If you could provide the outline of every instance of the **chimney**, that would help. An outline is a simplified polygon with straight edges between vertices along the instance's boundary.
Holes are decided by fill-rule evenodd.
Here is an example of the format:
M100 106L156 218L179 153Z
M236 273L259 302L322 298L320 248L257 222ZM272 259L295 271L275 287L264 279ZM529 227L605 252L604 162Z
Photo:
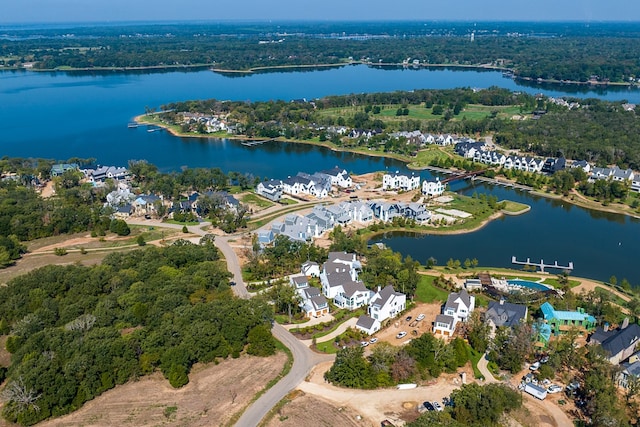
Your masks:
M499 302L500 305L504 305L505 299L503 298L501 298Z
M607 322L605 322L603 326L603 330L604 332L608 332L609 328L609 323Z

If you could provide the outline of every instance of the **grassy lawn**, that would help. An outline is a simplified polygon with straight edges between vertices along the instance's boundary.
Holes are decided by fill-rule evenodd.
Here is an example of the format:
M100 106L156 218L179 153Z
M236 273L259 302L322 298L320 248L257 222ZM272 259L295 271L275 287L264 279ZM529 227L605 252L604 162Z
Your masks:
M474 373L474 375L476 379L483 378L483 376L477 367L478 363L482 357L484 355L474 350L469 346L468 347L469 357L471 361L472 366Z
M436 287L433 283L436 278L435 276L421 275L419 283L418 283L415 296L417 301L425 303L431 303L437 301L443 302L446 301L449 293L446 291Z
M296 200L288 198L281 198L279 201L280 204L285 205L294 205L298 203Z
M274 203L270 201L256 195L257 194L249 193L242 196L241 201L245 203L255 205L262 209L265 209L275 205Z
M329 340L329 341L317 343L316 345L316 349L321 352L324 353L329 354L333 354L337 353L338 349L334 344L334 340Z
M541 283L552 286L557 289L562 288L562 286L557 278L547 278ZM572 288L580 285L580 281L576 280L571 280L570 278L569 283L569 287Z
M505 200L499 203L505 203L505 207L502 210L507 212L516 214L517 213L521 213L531 208L529 207L531 206L513 201Z
M626 301L621 298L617 295L613 293L608 289L604 287L596 286L595 288L595 292L602 295L606 298L611 300L613 303L618 305L622 307L626 307Z
M165 220L164 223L173 224L190 226L199 225L199 222L195 221L185 222L181 222L173 220Z
M411 167L424 167L430 165L434 160L438 159L444 159L450 156L445 152L435 146L430 146L429 148L419 151L414 159L410 164Z

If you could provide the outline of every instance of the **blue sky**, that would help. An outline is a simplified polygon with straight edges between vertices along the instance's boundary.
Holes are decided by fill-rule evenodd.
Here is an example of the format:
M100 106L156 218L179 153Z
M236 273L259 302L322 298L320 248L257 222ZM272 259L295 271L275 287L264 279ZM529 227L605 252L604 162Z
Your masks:
M226 2L193 0L3 0L0 13L0 23L115 21L204 20L417 20L482 21L633 21L640 22L640 0L536 0L531 1L511 0L366 0L327 0L319 1L297 0L235 0Z

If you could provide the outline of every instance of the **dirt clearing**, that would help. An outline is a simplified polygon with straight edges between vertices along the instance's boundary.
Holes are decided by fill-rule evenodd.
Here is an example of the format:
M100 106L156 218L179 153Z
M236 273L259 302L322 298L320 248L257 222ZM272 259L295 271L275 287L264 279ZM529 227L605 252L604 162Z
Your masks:
M330 426L342 426L346 427L357 426L370 426L369 422L364 421L355 410L347 406L339 406L320 397L308 395L301 391L296 391L291 393L287 398L292 400L286 404L277 411L264 427L296 427L305 425Z
M173 389L160 373L117 387L87 403L79 410L69 415L39 424L44 427L81 426L152 426L167 424L186 426L222 426L229 422L233 415L246 407L254 396L271 380L281 372L287 357L280 351L277 355L267 358L244 356L238 359L227 359L217 365L195 366L190 375L190 383L180 389Z

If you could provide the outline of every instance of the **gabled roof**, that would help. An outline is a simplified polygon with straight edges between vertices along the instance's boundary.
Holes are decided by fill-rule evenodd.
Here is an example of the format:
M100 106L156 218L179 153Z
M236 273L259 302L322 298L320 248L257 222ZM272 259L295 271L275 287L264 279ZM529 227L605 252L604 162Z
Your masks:
M313 287L309 287L302 290L306 299L312 299L317 296L321 295L320 290L317 288Z
M519 323L526 315L527 309L526 305L516 304L504 302L502 303L494 301L491 301L485 314L485 319L490 320L497 326L502 326L511 327Z
M453 293L449 294L446 305L445 307L449 307L453 308L457 311L458 305L455 301L459 299L468 309L471 305L471 298L466 289L462 289L459 293Z
M602 348L610 355L613 356L630 347L636 343L640 337L640 326L634 323L623 329L618 329L601 343Z
M590 322L595 324L596 320L594 317L586 313L579 311L563 311L555 310L549 302L546 302L541 305L540 310L542 311L544 319L548 320L555 318L561 320L583 321L586 320Z
M350 281L350 282L343 284L343 286L344 294L348 297L350 297L354 295L358 292L370 292L365 286L363 282L361 281Z
M436 316L435 322L436 326L438 323L445 324L447 325L449 329L451 329L455 323L455 318L451 316L440 314Z
M291 278L293 282L297 285L307 284L308 282L306 276L295 276Z
M356 326L364 329L369 330L373 327L376 321L376 319L374 319L366 315L363 315L359 317L357 321Z
M311 302L312 302L316 309L319 308L325 307L329 304L324 296L324 295L319 294L310 298Z
M369 305L377 305L382 307L388 303L390 299L394 296L400 297L405 295L395 291L392 285L389 285L384 288L378 292L379 297L371 301Z

